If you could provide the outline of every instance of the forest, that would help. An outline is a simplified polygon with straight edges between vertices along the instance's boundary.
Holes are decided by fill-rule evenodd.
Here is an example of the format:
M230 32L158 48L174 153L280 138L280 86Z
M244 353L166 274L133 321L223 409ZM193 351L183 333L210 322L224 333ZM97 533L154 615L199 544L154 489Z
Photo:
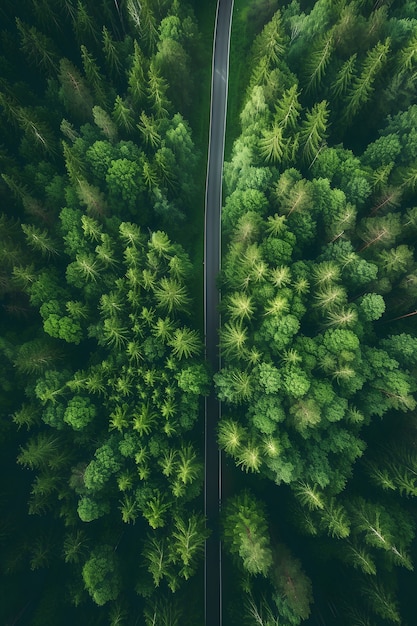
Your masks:
M217 439L224 458L224 490L221 513L224 626L413 626L415 620L417 489L417 4L416 0L235 0L231 47L227 139L223 179L220 353L223 367L214 373L205 361L202 305L204 212L212 48L216 1L172 0L3 0L0 9L0 320L1 465L0 570L0 623L7 625L203 626L203 545L212 531L204 517L204 399L213 387L223 406Z

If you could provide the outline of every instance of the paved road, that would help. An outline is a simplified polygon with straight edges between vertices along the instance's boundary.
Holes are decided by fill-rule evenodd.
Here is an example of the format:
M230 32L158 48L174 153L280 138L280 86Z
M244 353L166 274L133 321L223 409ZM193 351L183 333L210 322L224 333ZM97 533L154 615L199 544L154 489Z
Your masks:
M222 181L226 120L230 37L233 0L218 0L213 50L210 128L206 189L204 263L204 316L206 357L213 371L217 371L220 365L220 360L218 351L220 318L218 307L220 296L215 282L220 269L221 243L220 221L222 198ZM220 413L220 404L212 391L205 404L205 514L213 535L206 541L205 554L205 626L222 626L222 583L221 546L219 532L219 511L221 499L221 457L217 443L216 428Z

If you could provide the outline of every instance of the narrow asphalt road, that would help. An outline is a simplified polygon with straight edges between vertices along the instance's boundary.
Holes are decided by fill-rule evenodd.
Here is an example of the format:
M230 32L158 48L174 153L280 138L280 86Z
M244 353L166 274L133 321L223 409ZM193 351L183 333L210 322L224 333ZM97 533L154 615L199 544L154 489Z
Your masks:
M224 154L227 102L230 40L231 26L234 0L218 0L216 16L213 51L210 123L206 189L205 212L204 261L204 318L206 357L214 373L219 369L220 359L218 350L220 318L218 306L220 299L216 279L220 269L221 249L221 228L220 224L222 197L222 181ZM205 567L204 588L205 622L206 626L222 626L222 579L221 546L219 528L219 514L221 499L221 455L218 448L216 431L220 413L220 404L213 391L205 401L205 481L204 494L207 523L212 533L205 546Z

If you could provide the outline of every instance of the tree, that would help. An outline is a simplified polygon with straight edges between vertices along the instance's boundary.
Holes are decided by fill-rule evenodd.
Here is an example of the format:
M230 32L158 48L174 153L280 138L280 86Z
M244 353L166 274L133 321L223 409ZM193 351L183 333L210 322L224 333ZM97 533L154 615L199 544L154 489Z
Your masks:
M155 287L154 292L158 307L165 310L169 313L186 310L190 301L185 286L178 281L174 279L164 277L159 281L159 285Z
M390 213L384 216L367 218L363 218L358 227L357 233L364 243L357 252L361 253L372 246L376 246L378 248L391 246L395 241L401 232L400 217L397 213Z
M52 337L64 340L69 343L79 344L83 337L83 331L79 323L68 316L62 316L56 313L52 313L48 315L45 315L43 327L46 333ZM44 316L43 311L42 314Z
M167 520L166 520L170 507L166 498L157 491L157 493L147 498L145 504L141 508L143 515L153 529L164 527L166 524Z
M94 457L87 466L84 472L84 483L87 489L93 493L101 490L109 480L111 476L115 474L121 469L122 461L120 454L116 446L116 440L115 435L111 435L104 444L97 448L95 452Z
M320 424L322 417L322 412L319 406L314 399L306 398L308 399L302 399L298 401L290 407L290 412L291 418L290 422L296 430L304 436L307 436L307 430L315 427ZM291 385L289 389L293 392Z
M246 472L259 473L263 461L260 446L257 445L256 441L249 440L246 445L241 447L236 454L236 465Z
M307 507L310 510L316 510L318 509L323 510L324 506L323 494L319 492L319 491L316 485L312 485L300 481L294 485L293 490L297 499L302 505Z
M319 39L313 51L308 56L308 60L306 64L306 92L316 92L318 88L322 83L330 60L334 49L334 37L332 32Z
M134 51L132 59L132 64L128 76L128 93L134 104L138 108L146 96L146 87L145 68L147 67L147 63L136 39L134 42ZM132 2L127 5L130 6Z
M91 113L93 105L93 98L85 81L75 66L67 59L63 58L60 62L60 71L58 76L61 86L60 91L60 95L67 109L76 119L80 119L84 121L91 118Z
M157 130L157 125L153 117L148 117L144 111L140 114L140 122L137 126L139 130L143 136L146 142L153 148L157 148L160 144L161 138Z
M373 86L377 76L386 63L391 43L388 37L383 44L380 42L368 52L362 66L362 72L353 81L346 98L346 106L344 110L344 119L350 122L354 116L358 113L361 108L370 98L374 88Z
M383 298L380 294L370 293L364 295L361 299L359 305L359 313L365 320L370 321L379 319L385 311L385 303Z
M65 563L79 563L85 555L88 544L86 533L81 530L75 530L67 533L64 540L63 547L63 552Z
M147 86L148 98L151 104L151 106L155 114L158 119L167 117L169 112L170 104L167 95L168 85L166 81L159 72L155 64L151 62L148 72L148 81Z
M94 106L92 110L94 122L100 129L106 137L111 143L115 142L117 138L117 128L115 124L112 120L109 114L103 109L99 106Z
M255 498L248 492L244 492L235 496L228 501L223 514L223 529L225 545L227 549L239 562L250 575L260 574L267 576L273 561L267 520L265 511L261 502Z
M96 408L92 402L90 401L88 397L74 396L68 403L64 415L64 421L68 424L75 430L79 430L83 429L94 420L96 413Z
M41 255L49 257L53 255L58 255L58 249L56 244L46 230L42 231L38 228L32 225L26 224L21 224L21 227L26 237L26 240L28 244L33 250L41 253Z
M22 465L31 469L46 467L51 467L54 458L60 449L61 441L54 433L43 432L30 439L25 447L20 447L20 452L17 458L17 462Z
M301 620L306 620L310 614L310 606L313 600L312 591L312 585L310 580L303 570L301 562L296 558L284 544L276 544L273 550L273 563L270 573L270 578L275 592L273 596L275 604L280 615L292 624L299 624Z
M174 520L174 527L172 533L172 543L170 547L171 558L180 564L179 575L187 580L195 573L200 555L203 553L205 541L209 535L209 531L206 528L204 517L199 514L193 513L187 518L175 516Z
M155 587L159 587L161 581L165 578L169 580L172 576L172 565L170 552L168 547L164 538L160 539L149 534L145 542L142 554L148 565L148 571L152 574L154 585Z
M229 418L224 418L219 422L218 433L218 441L220 446L225 452L234 456L238 454L247 438L247 434L244 428L235 421Z
M324 99L322 102L315 104L311 110L306 112L306 117L301 124L300 139L301 154L304 161L310 164L317 156L320 148L323 144L326 137L327 125L329 115L328 104Z
M247 331L246 327L242 326L242 323L226 322L221 332L220 339L220 347L223 355L228 356L232 356L238 358L242 358L246 353Z
M77 4L77 9L73 12L74 24L74 29L76 37L79 42L86 41L91 37L94 41L98 41L98 32L93 17L89 14L87 9L83 2L79 0Z
M258 35L253 44L252 53L254 59L258 60L264 57L266 58L268 65L277 64L285 49L284 47L285 37L284 35L280 12L277 10L273 17L265 26L260 34Z
M401 618L396 601L392 594L382 583L368 578L362 588L362 592L374 612L381 617L395 623L401 624Z
M271 130L263 130L263 138L259 141L260 149L260 153L266 162L279 163L281 162L284 154L285 146L282 129L277 123Z
M173 354L181 360L183 357L188 358L199 355L202 349L200 337L198 332L192 329L185 327L181 328L177 328L174 332L172 338L169 343L172 347Z
M298 85L296 84L286 90L285 90L275 108L275 114L274 119L284 130L293 131L297 128L297 123L302 107L298 100L299 96Z
M138 163L126 158L112 160L106 175L106 181L108 185L110 193L116 199L122 199L126 207L132 211L137 207L140 193L142 189L141 167ZM141 220L144 220L146 214L141 216Z
M131 108L125 100L121 96L117 95L115 101L112 113L112 117L118 128L126 133L131 133L134 128L134 121L133 112Z
M21 40L21 46L24 53L29 62L37 65L48 74L56 75L57 67L57 52L53 41L47 37L34 26L30 26L16 17L16 24Z
M88 592L96 604L101 606L112 600L116 600L122 589L122 583L119 568L120 568L117 555L112 546L106 544L97 547L91 552L89 557L82 569L82 575L85 586Z
M191 75L191 60L189 55L182 44L178 41L170 37L163 37L161 33L157 54L155 56L155 65L167 81L168 89L172 102L180 109L185 110L190 104L190 95L193 83Z
M329 501L320 512L321 524L326 530L329 536L340 539L344 539L350 535L350 522L346 510L342 504L337 502L336 498L331 498Z
M120 74L122 67L122 62L120 58L120 54L117 43L113 38L111 33L104 24L102 31L102 39L103 51L106 59L107 65L111 73L116 76Z
M89 52L85 45L81 45L81 56L84 70L88 85L90 85L92 89L95 102L101 107L105 107L107 103L107 96L105 86L105 81L104 77L101 73L95 59Z
M342 64L338 71L335 79L331 86L331 92L334 97L339 98L343 98L349 89L351 85L355 75L356 67L357 53L355 52Z

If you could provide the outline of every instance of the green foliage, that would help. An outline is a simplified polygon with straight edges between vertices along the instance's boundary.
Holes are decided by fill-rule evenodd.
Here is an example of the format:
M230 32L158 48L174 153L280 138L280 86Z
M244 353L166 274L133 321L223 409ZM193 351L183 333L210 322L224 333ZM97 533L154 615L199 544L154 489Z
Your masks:
M214 375L215 389L223 407L217 435L220 447L264 494L275 537L282 524L293 523L311 538L301 545L315 578L320 570L334 594L335 612L329 615L320 600L316 620L368 624L384 619L398 624L409 621L398 568L413 569L410 550L415 525L408 516L416 490L414 458L407 443L414 429L415 383L415 228L413 197L416 188L415 163L417 159L415 89L409 80L415 71L414 10L407 2L395 8L389 3L316 1L287 3L255 38L240 119L243 132L236 138L225 166L221 286L220 371ZM298 624L308 618L311 593L308 581L297 590L291 575L273 574L273 564L262 582L241 576L240 601L247 597L247 623ZM241 534L235 527L235 564L244 569L236 555ZM357 606L350 616L342 616L344 602ZM231 611L232 624L242 623L241 613ZM333 568L333 556L343 563L341 570ZM352 589L336 581L341 573ZM274 487L285 482L290 492ZM270 545L275 563L279 551ZM283 522L280 506L289 512ZM225 543L233 541L231 529Z
M96 413L96 408L88 398L84 398L81 396L74 396L68 403L64 415L64 421L68 424L75 430L81 430L94 420Z
M261 574L266 577L272 564L272 554L266 518L261 503L247 492L245 492L229 500L224 513L224 535L226 547L231 554L236 556L243 567L250 575Z
M306 112L306 118L302 124L300 134L300 141L302 152L302 158L306 161L310 163L317 157L318 152L326 137L328 116L329 114L327 101L325 100L313 106L313 110Z
M117 555L111 545L103 545L96 548L90 555L83 567L82 572L83 580L86 588L92 598L97 605L101 606L108 602L117 598L121 590L121 582Z
M0 535L5 554L0 615L7 624L20 616L35 623L96 623L198 624L203 618L191 614L207 530L200 511L203 474L200 411L211 386L192 297L198 286L197 221L204 150L202 126L195 142L183 112L204 123L195 87L205 80L203 47L209 40L209 7L193 3L205 34L201 40L191 6L176 0L45 2L3 3L0 47L2 208L0 257L2 433L5 513ZM238 609L231 623L298 624L310 618L311 583L291 550L275 541L291 523L290 543L308 566L315 588L331 589L331 605L317 592L314 620L354 624L413 622L404 600L413 569L417 461L413 449L415 398L417 280L415 259L417 142L415 2L330 1L279 3L273 0L236 7L232 38L246 37L247 76L231 71L240 81L242 135L237 137L224 168L223 247L220 346L223 367L212 375L223 412L217 429L219 445L268 506L245 491L223 501L225 557ZM19 600L29 586L33 592L29 618ZM33 589L31 570L44 569L42 590ZM174 239L186 242L191 260ZM24 479L9 460L16 457ZM22 508L27 493L29 517ZM56 594L52 579L62 581ZM298 528L308 537L298 542ZM134 601L134 588L144 600Z
M362 66L361 72L353 81L346 98L346 106L344 114L346 120L351 121L353 117L357 114L361 107L369 100L374 88L373 85L378 74L381 70L386 62L390 47L390 40L386 39L384 43L380 42L368 52Z

